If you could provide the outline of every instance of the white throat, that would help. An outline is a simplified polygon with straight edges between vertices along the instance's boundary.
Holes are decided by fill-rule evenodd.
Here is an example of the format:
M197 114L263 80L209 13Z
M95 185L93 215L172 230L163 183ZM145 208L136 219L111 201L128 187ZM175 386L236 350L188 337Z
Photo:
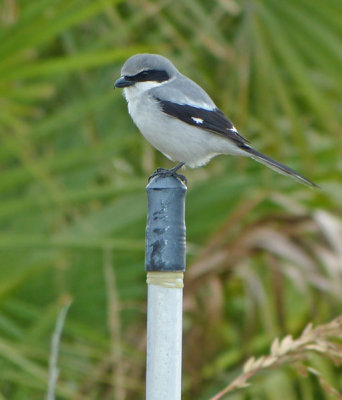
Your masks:
M124 88L124 95L128 103L135 100L148 90L155 88L169 82L169 80L167 81L162 82L150 81L142 82L138 82L131 86Z

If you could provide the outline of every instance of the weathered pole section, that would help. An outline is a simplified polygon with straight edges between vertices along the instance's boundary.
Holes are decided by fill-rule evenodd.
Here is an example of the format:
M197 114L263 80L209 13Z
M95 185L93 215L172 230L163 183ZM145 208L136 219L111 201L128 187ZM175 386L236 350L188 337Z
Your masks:
M148 212L146 232L146 252L145 263L147 275L148 293L147 316L147 343L146 400L181 400L182 343L183 277L186 263L185 259L186 241L185 218L185 197L187 188L179 178L172 176L163 177L157 175L151 179L146 189L148 196Z

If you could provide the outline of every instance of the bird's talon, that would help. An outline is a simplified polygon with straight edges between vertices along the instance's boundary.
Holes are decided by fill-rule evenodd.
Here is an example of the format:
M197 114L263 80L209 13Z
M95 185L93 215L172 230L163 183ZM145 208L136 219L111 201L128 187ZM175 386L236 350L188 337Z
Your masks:
M184 175L178 174L176 174L172 175L179 179L187 186L187 179Z
M170 171L168 169L164 168L157 168L157 171L156 169L155 173L160 175L165 174L166 174Z
M154 171L152 175L148 178L148 182L152 181L150 180L157 176L164 177L168 177L172 176L177 178L179 179L187 185L187 178L183 175L177 173L174 169L159 168L155 171Z

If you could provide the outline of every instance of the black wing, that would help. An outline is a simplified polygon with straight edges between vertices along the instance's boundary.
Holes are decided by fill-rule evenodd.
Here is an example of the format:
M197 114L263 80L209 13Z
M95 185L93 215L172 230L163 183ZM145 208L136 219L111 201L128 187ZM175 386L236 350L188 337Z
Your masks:
M249 141L239 134L232 123L224 114L220 109L216 108L212 110L209 110L188 105L175 103L173 102L163 100L159 98L155 97L161 107L162 111L168 115L177 118L186 123L203 129L208 130L225 137L235 141L240 145L249 143Z

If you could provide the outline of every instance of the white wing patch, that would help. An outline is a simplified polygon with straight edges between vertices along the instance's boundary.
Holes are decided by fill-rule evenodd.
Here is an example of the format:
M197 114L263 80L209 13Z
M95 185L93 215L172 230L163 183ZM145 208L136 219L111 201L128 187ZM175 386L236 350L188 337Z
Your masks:
M203 119L194 117L191 117L192 120L197 124L203 124Z

